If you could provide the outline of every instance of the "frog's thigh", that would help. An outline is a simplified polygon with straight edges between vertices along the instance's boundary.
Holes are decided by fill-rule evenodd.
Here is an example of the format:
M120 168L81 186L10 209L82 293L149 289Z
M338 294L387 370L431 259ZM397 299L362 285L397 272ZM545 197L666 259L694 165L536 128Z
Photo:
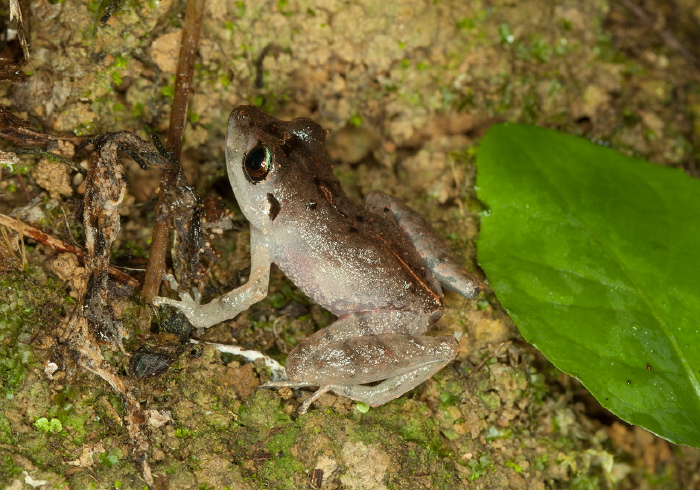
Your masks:
M394 221L403 233L412 243L427 266L445 288L469 298L475 298L481 290L481 285L462 265L454 254L442 239L436 235L430 224L421 216L399 199L378 191L373 191L365 197L365 207L376 214L382 215Z
M394 378L405 377L404 381L415 381L392 398L410 389L431 376L454 359L458 351L458 343L453 336L434 337L399 334L381 334L349 338L317 348L301 345L288 356L286 369L290 379L299 382L338 386L356 385Z
M316 332L307 338L292 351L287 358L286 367L288 376L295 381L311 383L318 378L318 372L327 373L331 371L351 370L355 361L360 365L367 359L354 359L362 353L371 353L372 345L357 345L357 338L375 339L367 342L376 347L379 339L386 334L409 336L422 335L435 320L434 313L419 313L397 310L386 310L384 311L359 312L339 318L336 322ZM374 379L386 379L389 375ZM328 361L329 355L334 358Z

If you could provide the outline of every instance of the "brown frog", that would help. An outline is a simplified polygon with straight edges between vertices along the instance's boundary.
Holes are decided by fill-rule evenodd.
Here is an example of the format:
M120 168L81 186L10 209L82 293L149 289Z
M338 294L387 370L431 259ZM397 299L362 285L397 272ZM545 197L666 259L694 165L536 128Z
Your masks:
M378 407L417 386L451 362L459 352L455 337L424 335L443 313L442 286L469 298L475 298L482 286L465 270L444 243L436 236L428 223L399 200L379 192L370 193L362 206L348 198L341 187L324 148L326 131L310 119L279 120L252 106L239 106L229 116L226 140L226 160L229 179L241 210L250 223L251 271L248 283L204 305L197 304L188 294L181 294L181 301L157 297L154 304L168 304L180 310L197 327L206 328L235 316L267 296L270 266L273 262L309 297L339 317L334 323L305 339L287 356L286 369L290 380L266 386L320 387L301 409L302 414L317 397L328 391Z

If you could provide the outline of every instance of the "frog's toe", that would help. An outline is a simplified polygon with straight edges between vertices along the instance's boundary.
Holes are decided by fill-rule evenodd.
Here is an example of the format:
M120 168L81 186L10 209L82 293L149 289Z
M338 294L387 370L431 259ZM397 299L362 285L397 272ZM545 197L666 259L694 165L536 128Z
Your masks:
M304 401L304 402L299 409L298 412L301 415L305 414L312 403L316 401L319 397L327 392L333 388L332 384L319 387L314 393L313 393L311 397Z
M172 289L177 291L179 287L179 284L174 275L170 274L163 274L162 279L164 281L168 282Z
M269 382L259 387L262 388L286 388L297 389L312 386L318 386L317 384L313 383L292 381L287 381ZM320 387L306 400L305 400L298 410L299 415L305 414L313 402L314 402L323 394L336 388L332 385L325 385Z
M171 298L157 296L153 298L152 303L155 306L169 305L183 311L189 308L195 307L199 305L198 301L194 298L188 293L179 293L180 300L171 299Z
M176 278L171 274L163 274L162 280L168 283L173 290L177 292L182 302L196 304L200 304L201 300L201 295L198 289L192 287L192 294L185 292L179 292L179 284ZM163 304L168 304L172 306L176 306L174 303L166 301L159 301L162 300L166 300L167 298L156 297L154 299L154 304L158 305ZM159 303L155 302L158 298Z
M174 308L187 317L187 318L195 327L199 326L195 322L195 311L198 306L196 302L191 299L188 294L184 301L180 301L165 297L153 297L152 304L157 307L166 305Z
M155 296L152 300L152 304L157 307L165 305L169 305L175 307L177 307L177 303L179 303L179 301L174 300L170 298L165 297Z

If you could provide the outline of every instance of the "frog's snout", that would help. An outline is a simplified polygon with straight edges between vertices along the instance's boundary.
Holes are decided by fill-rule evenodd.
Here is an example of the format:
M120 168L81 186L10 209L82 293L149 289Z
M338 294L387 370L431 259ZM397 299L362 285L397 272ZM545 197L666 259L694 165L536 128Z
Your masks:
M229 124L234 121L241 125L251 126L253 121L263 118L269 118L270 116L256 106L250 105L242 105L234 108L229 118Z

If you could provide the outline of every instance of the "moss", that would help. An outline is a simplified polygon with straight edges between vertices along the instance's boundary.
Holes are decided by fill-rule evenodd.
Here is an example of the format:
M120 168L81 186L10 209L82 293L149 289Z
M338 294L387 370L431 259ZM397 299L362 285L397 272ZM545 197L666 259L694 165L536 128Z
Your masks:
M257 428L262 431L268 431L270 428L289 424L291 421L290 417L282 410L280 397L278 393L273 390L257 390L252 398L247 401L242 407L238 415L239 424Z
M113 448L108 451L101 453L97 456L97 460L103 467L111 468L119 464L121 460L124 456L119 448Z
M304 473L305 467L296 460L289 452L280 452L272 458L264 463L260 472L259 477L266 482L266 486L271 486L275 488L292 490L298 488L298 483L294 477Z
M472 459L467 462L466 466L470 469L470 473L467 479L470 481L474 481L477 480L483 476L488 472L494 470L494 466L490 459L486 456L481 456L481 457Z
M269 294L260 304L261 306L267 304L274 309L281 309L292 301L303 305L310 305L311 302L306 295L302 292L288 279L285 276L281 282L277 282L273 285L274 291Z
M84 443L88 433L92 433L100 430L101 424L96 423L95 418L94 404L96 400L91 397L87 397L83 396L84 388L79 390L74 385L67 385L52 397L53 405L49 408L48 417L54 417L61 422L67 435L71 437L73 444L80 445Z
M4 398L12 398L16 390L21 387L31 367L36 366L37 361L30 345L32 339L41 332L50 331L58 322L65 309L72 301L64 292L57 281L48 279L38 267L30 266L23 271L14 271L0 275L0 297L4 298L0 306L0 395Z
M40 467L53 467L62 464L63 458L55 450L52 446L52 440L55 436L51 434L36 431L33 433L29 433L22 436L19 442L23 455L29 456L33 464ZM59 443L61 439L56 439Z
M288 453L290 448L297 438L298 432L297 427L292 427L282 432L275 434L269 438L266 444L267 449L273 454Z
M0 455L0 481L9 482L22 473L22 467L16 464L11 455L7 454L2 454L4 455Z
M0 412L0 444L14 445L16 440L13 436L11 426L9 421L3 412Z
M397 434L407 441L415 442L422 447L436 454L444 454L448 452L447 448L442 443L438 424L428 408L424 404L406 399L399 399L391 403L372 409L360 419L365 430L359 431L355 433L362 441L369 444L382 438L372 431L376 428L386 429Z

